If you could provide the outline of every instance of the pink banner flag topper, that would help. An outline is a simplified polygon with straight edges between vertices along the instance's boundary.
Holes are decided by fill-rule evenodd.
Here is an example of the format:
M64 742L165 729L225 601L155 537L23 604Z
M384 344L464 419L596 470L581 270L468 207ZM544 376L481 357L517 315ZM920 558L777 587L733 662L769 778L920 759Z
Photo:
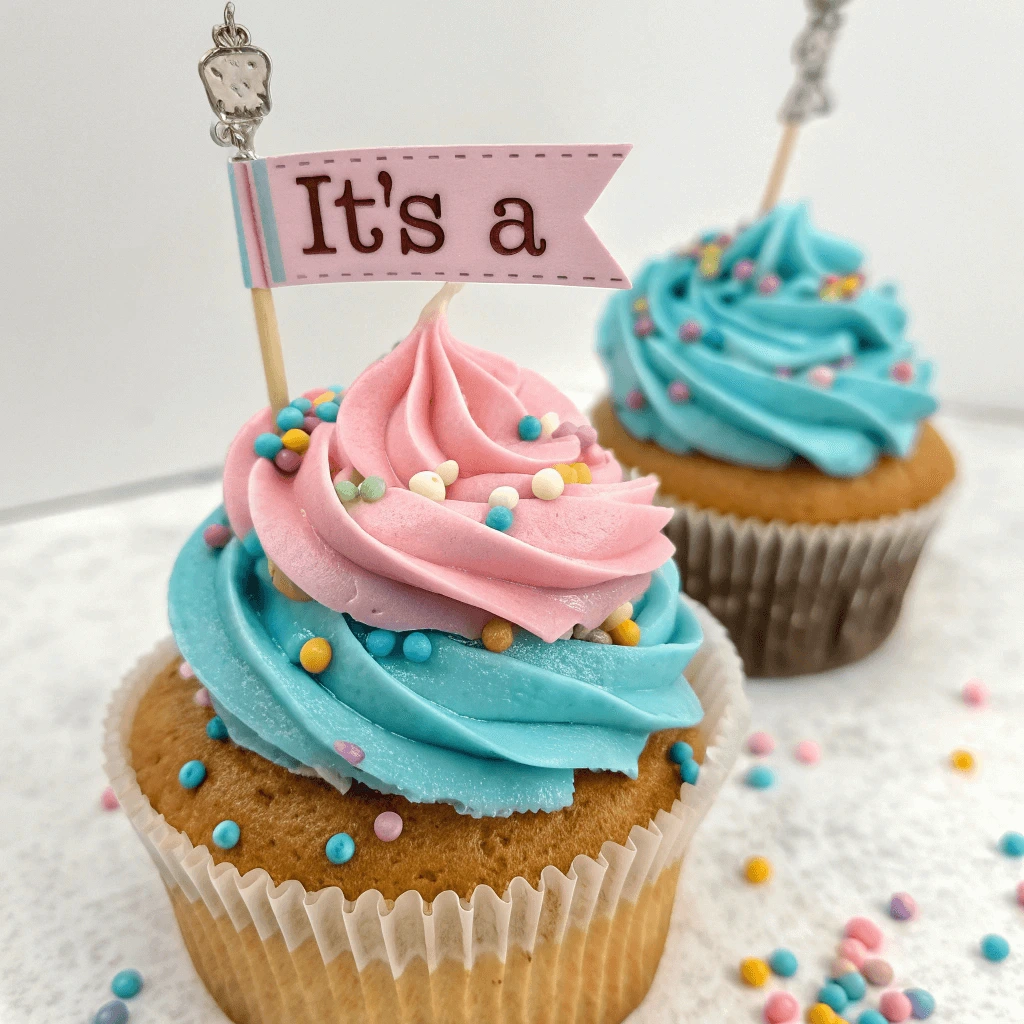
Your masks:
M454 146L346 150L231 162L229 169L244 281L247 288L335 282L405 280L552 284L625 289L630 281L584 218L632 147L628 145L592 146Z

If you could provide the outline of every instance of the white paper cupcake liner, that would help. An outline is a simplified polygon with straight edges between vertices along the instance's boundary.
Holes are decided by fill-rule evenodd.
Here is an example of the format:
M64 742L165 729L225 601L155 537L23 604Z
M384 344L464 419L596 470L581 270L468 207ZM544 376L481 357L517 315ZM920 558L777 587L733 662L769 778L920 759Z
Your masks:
M681 785L679 799L646 827L634 826L625 845L606 841L598 858L576 856L567 875L551 865L543 869L536 889L518 876L501 896L485 884L477 887L468 901L449 890L428 903L413 889L390 901L370 890L351 902L337 886L309 893L297 880L277 886L262 868L241 875L231 863L215 864L206 846L195 846L151 807L129 762L128 739L140 699L159 672L178 655L172 640L166 640L136 665L113 696L105 724L105 766L114 791L166 884L191 957L212 994L235 1021L257 1023L421 1021L618 1022L643 998L653 978L668 927L680 864L695 832L734 763L750 719L739 658L720 624L697 605L693 606L707 638L685 672L706 711L700 728L707 747L697 785Z

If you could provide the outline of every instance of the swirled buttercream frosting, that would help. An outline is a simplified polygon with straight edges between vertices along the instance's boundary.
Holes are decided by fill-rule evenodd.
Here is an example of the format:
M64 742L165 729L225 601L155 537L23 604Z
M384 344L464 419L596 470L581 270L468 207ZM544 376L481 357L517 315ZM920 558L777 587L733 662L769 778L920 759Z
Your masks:
M351 778L417 802L446 802L473 816L556 809L571 804L575 769L611 770L635 777L638 757L651 731L697 724L703 713L682 672L702 640L699 625L681 601L670 545L660 532L669 513L652 505L654 479L623 481L619 464L595 442L585 417L543 379L506 359L456 342L441 315L428 321L357 379L339 403L336 421L305 422L312 432L298 467L255 454L274 425L268 409L245 425L229 450L224 479L225 503L192 536L177 559L170 585L170 620L179 648L207 689L233 740L294 771L314 772L343 789ZM568 638L573 626L581 636L629 600L640 639L634 647ZM533 478L539 470L575 465L584 469L552 501L533 496ZM413 477L454 460L460 468L440 500L409 486ZM519 499L501 530L488 525L491 493L498 487L514 489ZM496 617L516 627L507 650L489 649L481 638L482 627ZM328 641L333 656L321 672L304 669L300 651L314 637ZM524 441L521 422L553 412L561 428ZM208 526L228 521L233 537L222 549L203 540ZM355 483L376 481L364 499Z
M930 393L932 364L918 360L905 333L908 318L893 285L869 286L862 271L863 255L855 245L815 228L805 204L778 207L734 237L711 232L688 251L653 260L642 269L631 292L615 293L600 326L598 348L610 376L612 397L619 420L633 436L679 454L696 451L727 462L763 468L783 468L799 456L829 475L846 477L864 474L883 454L905 458L914 450L921 420L934 413L937 403Z

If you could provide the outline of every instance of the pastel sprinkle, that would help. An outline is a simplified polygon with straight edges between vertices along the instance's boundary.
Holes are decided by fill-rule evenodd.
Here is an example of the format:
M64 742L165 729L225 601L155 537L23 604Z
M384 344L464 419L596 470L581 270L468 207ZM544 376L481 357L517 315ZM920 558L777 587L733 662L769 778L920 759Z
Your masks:
M223 719L219 716L215 715L207 722L206 729L207 736L212 740L221 741L228 739L228 731Z
M910 920L916 916L917 912L917 906L915 900L908 893L902 892L897 892L890 898L889 911L890 915L893 919L903 921Z
M209 692L205 687L200 687L193 696L194 703L202 707L212 707L212 703Z
M143 987L143 977L139 971L132 969L125 969L117 973L111 981L111 992L120 999L130 999L137 995Z
M892 982L894 975L893 967L885 960L880 958L871 958L863 961L860 970L863 977L872 985L876 987L885 987Z
M360 764L365 759L365 753L359 746L351 742L342 740L337 740L333 745L336 752L345 760L353 766Z
M789 950L785 948L779 948L772 952L768 961L771 970L779 977L789 978L796 974L798 967L797 957Z
M422 471L413 475L409 480L408 489L412 492L436 502L444 502L446 495L446 488L442 478L434 471Z
M205 779L207 773L206 768L202 761L198 760L191 760L183 764L180 769L178 777L180 785L187 790L192 790L198 788Z
M503 532L509 530L513 524L514 518L513 513L509 508L499 505L489 509L485 521L486 525L491 528Z
M628 619L632 618L634 609L632 602L625 602L618 606L605 618L601 624L602 629L609 632Z
M775 273L770 273L763 276L758 283L757 287L760 294L767 296L774 294L779 288L781 284L780 278Z
M203 532L203 538L205 543L212 549L222 549L231 539L232 533L229 527L224 524L218 523L212 523L205 528Z
M912 1010L912 1006L909 999L903 992L891 990L882 994L879 1004L879 1008L882 1014L890 1024L900 1024L910 1018Z
M304 411L290 405L280 410L277 415L276 420L277 427L282 431L286 431L290 429L301 428L305 417Z
M366 648L373 657L385 657L391 654L397 644L397 634L393 631L382 629L377 629L370 632L366 639Z
M314 409L318 408L323 404L332 403L336 397L335 390L329 389L320 394L318 397L313 400L313 405Z
M844 990L849 1002L856 1002L863 998L866 994L867 984L863 976L856 971L851 971L844 974L834 981Z
M843 988L836 981L831 981L822 986L818 992L817 997L818 1002L826 1004L833 1009L836 1013L840 1013L844 1011L848 1004L849 1000Z
M668 394L671 401L678 404L681 404L689 401L691 394L689 387L684 381L676 380L671 383L668 388Z
M355 842L348 833L341 832L330 837L325 845L325 853L327 858L332 864L339 865L346 863L352 858L355 852Z
M681 779L685 784L692 785L696 785L699 779L700 771L700 765L693 758L680 763L680 775Z
M183 660L178 667L178 674L181 678L186 680L194 678L195 674L190 664Z
M999 848L1002 853L1008 857L1017 858L1024 857L1024 835L1016 831L1008 831L1002 835L999 841Z
M1002 936L995 934L988 934L982 938L980 945L981 951L984 957L991 962L1000 962L1006 959L1010 952L1010 946L1007 940Z
M329 666L333 657L333 650L329 641L322 637L314 637L306 641L300 649L299 658L300 663L307 672L315 675L324 672Z
M541 436L542 428L541 422L537 417L530 415L525 415L520 420L518 424L518 434L521 440L526 441L535 441Z
M501 506L510 510L515 509L519 501L519 494L515 487L504 485L494 488L491 492L488 499L488 504L492 509Z
M765 1003L764 1012L764 1017L767 1024L790 1024L797 1019L799 1012L799 1004L795 997L789 992L778 991L771 994Z
M814 386L823 389L829 389L834 383L836 378L836 374L835 370L828 366L822 364L811 368L807 374L808 381Z
M965 682L962 692L962 697L965 703L971 706L978 707L984 706L988 701L989 693L985 684L981 679L973 678Z
M833 980L837 980L857 970L854 964L842 957L836 957L831 961L829 969L829 977Z
M632 307L634 312L640 313L647 312L649 305L647 298L641 296L634 300Z
M514 640L514 631L511 623L499 617L494 617L484 625L481 638L486 649L494 653L502 653L510 647Z
M700 340L703 331L702 325L696 320L687 320L680 328L679 332L681 340L690 343Z
M767 964L759 958L747 958L741 961L739 970L740 976L744 983L752 987L763 987L769 979L771 973Z
M317 415L307 415L303 420L301 427L304 432L311 435L320 424L322 421Z
M1024 907L1024 880L1018 883L1016 890L1016 895L1018 904Z
M110 811L117 810L120 806L119 802L111 786L107 786L102 791L100 799L101 807L105 810Z
M625 402L628 408L634 411L642 409L646 403L644 396L638 389L632 389L625 395Z
M858 940L862 943L867 950L874 952L881 948L883 941L883 934L878 925L864 917L854 917L847 922L844 928L844 936Z
M821 750L819 744L811 740L803 740L798 743L794 749L794 755L799 762L809 765L817 764L820 759L821 755Z
M129 1018L129 1011L127 1005L118 998L105 1004L98 1010L93 1019L93 1024L126 1024Z
M580 448L581 452L585 451L590 447L596 444L598 435L596 429L588 424L584 424L577 429L576 434L580 444Z
M553 500L562 495L565 485L562 476L554 468L545 468L538 471L532 478L531 486L533 494L538 498L544 500Z
M808 1024L836 1024L838 1019L834 1010L827 1004L819 1002L809 1008L806 1017Z
M299 397L291 401L290 405L304 414L312 408L312 401L305 397Z
M229 819L225 819L218 823L214 828L212 834L212 839L215 845L222 849L229 850L235 847L239 841L240 837L240 828L237 823Z
M853 963L856 968L860 971L867 958L867 949L864 943L860 939L853 937L846 937L840 942L838 950L840 956Z
M733 275L736 280L745 281L751 278L755 271L755 262L751 259L747 258L737 261L733 268Z
M328 401L316 406L316 414L319 419L326 422L336 422L340 410L338 404L332 401Z
M973 755L968 751L961 749L956 749L950 756L950 765L957 771L965 773L971 772L976 766L976 761Z
M748 859L745 865L744 872L746 879L753 884L762 884L768 882L772 876L773 870L769 861L766 858L759 856Z
M403 828L403 819L399 814L393 811L385 811L376 816L373 827L375 835L383 842L392 842L401 835Z
M614 628L607 631L615 645L627 647L634 647L639 645L641 637L641 629L633 619L626 619Z
M459 464L454 460L447 460L434 469L436 473L439 476L446 487L452 486L458 478L459 474Z
M301 464L302 459L300 454L294 450L284 449L277 454L274 458L274 463L282 472L290 474L296 472Z
M254 451L257 456L268 459L272 459L282 450L283 444L281 438L277 434L266 432L257 436L254 442Z
M725 343L725 335L723 331L717 327L710 327L704 333L702 337L702 343L716 351L720 351L724 349Z
M556 412L550 411L541 416L540 420L542 431L542 436L551 437L560 424L560 417Z
M368 476L358 486L358 492L360 497L364 500L370 502L374 502L379 500L384 497L387 487L385 482L380 476Z
M914 365L909 360L901 360L892 365L890 371L890 375L892 379L898 383L906 384L913 382L915 375Z
M432 653L432 643L427 635L419 631L408 634L405 638L402 647L404 656L410 661L417 663L424 663L429 659Z
M569 421L562 421L551 435L553 439L559 439L563 437L575 435L579 428L574 424Z
M575 484L581 482L578 478L575 468L572 465L564 463L556 463L552 468L556 470L562 478L565 484Z
M929 1018L935 1012L936 1002L931 993L926 990L917 988L903 990L910 1002L912 1017L916 1020L921 1020Z
M775 745L774 738L768 733L763 731L759 731L751 734L748 738L747 743L748 752L758 756L764 756L773 752Z
M684 741L676 741L668 748L668 756L669 760L677 764L681 764L686 761L693 759L694 753L692 745Z
M764 765L755 765L748 769L745 775L744 780L747 786L751 788L762 790L770 788L775 785L776 779L775 772L770 768Z
M359 493L356 485L339 473L335 478L334 483L335 490L340 500L344 503L352 502L357 498Z
M886 1019L877 1009L866 1009L860 1015L857 1020L857 1024L887 1024Z
M310 441L309 433L301 429L290 429L283 434L280 440L284 448L295 452L300 455L304 454L308 449Z
M655 331L655 325L653 320L648 316L641 316L635 321L633 329L634 333L637 338L644 338L649 336Z

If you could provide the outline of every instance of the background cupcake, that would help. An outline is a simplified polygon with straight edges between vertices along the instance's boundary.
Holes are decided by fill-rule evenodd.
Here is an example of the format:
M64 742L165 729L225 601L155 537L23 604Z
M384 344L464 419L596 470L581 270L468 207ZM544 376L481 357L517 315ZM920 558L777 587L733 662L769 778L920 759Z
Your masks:
M954 477L954 458L927 419L937 408L930 390L932 365L918 359L906 334L907 317L893 286L868 283L859 248L813 227L806 204L778 206L734 238L714 231L689 250L653 261L642 270L632 291L614 296L600 327L598 348L609 373L611 394L594 412L600 438L625 466L661 477L661 499L675 509L667 531L676 544L684 587L725 622L751 675L782 675L823 670L854 660L873 650L891 631L922 546L938 515L940 497Z

